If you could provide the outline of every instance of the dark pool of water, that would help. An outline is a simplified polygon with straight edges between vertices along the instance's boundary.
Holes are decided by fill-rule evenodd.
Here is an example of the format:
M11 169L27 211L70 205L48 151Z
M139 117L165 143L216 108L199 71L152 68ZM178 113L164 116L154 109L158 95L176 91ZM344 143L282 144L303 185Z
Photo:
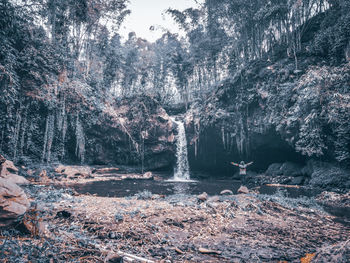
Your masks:
M133 180L100 181L84 184L78 184L73 186L77 192L84 194L87 193L105 197L120 197L131 196L144 191L148 191L154 194L164 195L181 194L197 195L205 192L209 195L217 195L224 190L231 190L235 195L242 184L240 180L201 180L185 182L174 182L166 180L138 180ZM305 196L310 197L315 196L321 192L320 190L301 188L283 188L263 185L259 187L259 192L262 194L266 194L271 195L282 189L287 196L294 198Z
M131 196L144 191L148 191L154 194L164 195L181 194L186 194L197 195L205 192L209 195L218 195L222 191L227 189L236 194L238 189L242 185L240 181L234 180L204 180L192 182L178 182L151 180L116 180L114 181L103 181L74 185L73 187L78 193L85 194L93 194L104 197L122 197ZM284 195L292 198L296 198L304 196L309 197L315 196L321 192L321 190L304 188L293 188L275 187L263 185L259 187L259 192L262 194L266 194L270 195L274 194L278 191L285 191ZM350 226L350 209L345 207L336 207L324 206L325 211L336 216L338 221L343 224Z
M197 195L205 192L211 195L218 195L222 191L227 189L232 190L235 194L241 185L240 181L226 180L212 180L189 182L175 182L151 180L122 180L120 181L96 182L85 184L79 184L74 186L75 190L80 193L88 193L106 197L120 197L131 196L143 191L148 191L154 194L164 195L181 194L190 194Z

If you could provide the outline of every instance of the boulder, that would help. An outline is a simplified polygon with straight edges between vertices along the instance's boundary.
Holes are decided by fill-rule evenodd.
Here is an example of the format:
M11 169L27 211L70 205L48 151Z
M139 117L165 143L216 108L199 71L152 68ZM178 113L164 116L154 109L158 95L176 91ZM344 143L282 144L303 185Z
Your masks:
M245 186L240 186L240 188L236 191L240 194L248 194L249 193L249 189Z
M287 162L283 163L280 169L281 169L283 175L285 176L289 176L296 177L302 175L302 166L299 164L291 162Z
M6 161L1 164L2 169L1 170L3 175L6 176L8 174L13 174L18 173L18 169L14 164L12 161L6 160L4 160Z
M270 165L269 166L267 170L266 169L265 175L270 176L275 176L282 175L281 168L282 164L280 163L274 163Z
M205 192L203 192L203 193L197 196L198 200L204 202L208 199L208 194Z
M91 168L86 166L71 166L59 165L55 170L56 173L66 176L67 178L82 177L86 178L91 176Z
M271 176L273 177L278 176L295 177L299 176L303 174L302 170L302 166L298 164L290 162L286 162L282 164L280 163L274 163L269 166L265 173L267 176Z
M220 192L220 195L233 195L233 192L230 190L224 190Z
M1 155L1 159L0 164L1 162L0 169L0 178L7 179L5 180L10 181L16 184L28 184L29 182L28 180L23 177L18 175L18 168L14 165L12 161L7 160L2 156Z
M26 212L30 205L26 195L22 189L17 185L11 181L6 179L0 178L0 227L4 227L9 225L20 216Z
M299 177L295 177L291 180L289 184L294 185L302 185L305 179L303 176L297 176Z

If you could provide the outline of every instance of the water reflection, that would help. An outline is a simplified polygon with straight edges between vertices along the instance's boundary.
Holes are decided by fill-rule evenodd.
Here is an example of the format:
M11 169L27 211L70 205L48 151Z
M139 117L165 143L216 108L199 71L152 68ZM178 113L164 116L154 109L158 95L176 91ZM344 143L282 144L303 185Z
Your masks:
M190 193L190 187L189 183L181 182L176 182L178 183L174 183L174 187L173 188L174 194L186 194Z
M113 181L101 181L84 184L79 184L72 186L76 191L82 194L95 194L99 196L121 197L132 196L142 191L148 191L154 194L164 195L179 194L190 194L197 195L205 192L209 195L218 195L222 190L229 189L235 193L240 186L240 182L236 182L231 180L193 181L195 180L182 181L166 180L167 181L147 180L117 180Z

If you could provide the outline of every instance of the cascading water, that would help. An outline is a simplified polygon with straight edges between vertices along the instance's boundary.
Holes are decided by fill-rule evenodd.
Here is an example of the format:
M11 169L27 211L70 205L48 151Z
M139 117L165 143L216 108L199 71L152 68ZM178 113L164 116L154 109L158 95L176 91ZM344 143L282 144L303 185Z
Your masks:
M76 121L76 155L83 164L85 157L85 137L83 127L79 119L79 115L78 114Z
M187 143L185 129L184 124L182 121L178 121L174 118L172 119L177 125L178 134L177 137L177 148L176 152L177 162L176 167L174 173L174 180L177 181L185 181L190 179L189 164L188 160Z

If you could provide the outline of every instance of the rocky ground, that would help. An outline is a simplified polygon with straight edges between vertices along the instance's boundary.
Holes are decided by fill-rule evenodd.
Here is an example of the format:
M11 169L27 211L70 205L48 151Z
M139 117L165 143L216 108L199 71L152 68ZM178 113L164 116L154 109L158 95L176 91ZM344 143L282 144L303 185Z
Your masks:
M165 197L142 192L134 196L122 198L110 198L87 195L80 195L69 189L57 189L51 186L29 185L24 188L32 203L31 209L14 229L0 231L0 242L1 252L0 261L5 262L120 262L122 257L125 261L142 262L298 262L314 258L319 260L313 262L345 262L349 255L349 227L336 222L334 217L326 213L313 199L307 198L292 199L285 196L280 191L277 195L269 196L255 193L232 195L205 196L175 195ZM323 261L327 258L337 258L337 261Z
M349 222L350 192L323 192L314 197L290 198L287 191L279 190L273 195L263 195L263 188L255 187L254 191L241 187L236 195L229 190L210 196L204 193L198 196L186 194L158 195L145 191L124 198L102 197L93 195L79 194L70 188L75 183L85 183L97 181L132 179L142 180L159 179L151 173L139 174L123 167L56 166L44 167L15 167L12 162L1 158L0 203L0 262L124 262L195 262L346 262L350 255ZM329 214L331 208L336 208L344 214L334 216Z
M137 179L152 180L158 178L151 172L147 172L143 174L136 172L141 170L137 168L123 167L90 166L68 165L55 165L47 166L37 165L39 166L25 167L21 168L21 174L28 178L32 184L49 185L56 185L67 186L77 184L83 184L101 181L123 180L128 179Z

